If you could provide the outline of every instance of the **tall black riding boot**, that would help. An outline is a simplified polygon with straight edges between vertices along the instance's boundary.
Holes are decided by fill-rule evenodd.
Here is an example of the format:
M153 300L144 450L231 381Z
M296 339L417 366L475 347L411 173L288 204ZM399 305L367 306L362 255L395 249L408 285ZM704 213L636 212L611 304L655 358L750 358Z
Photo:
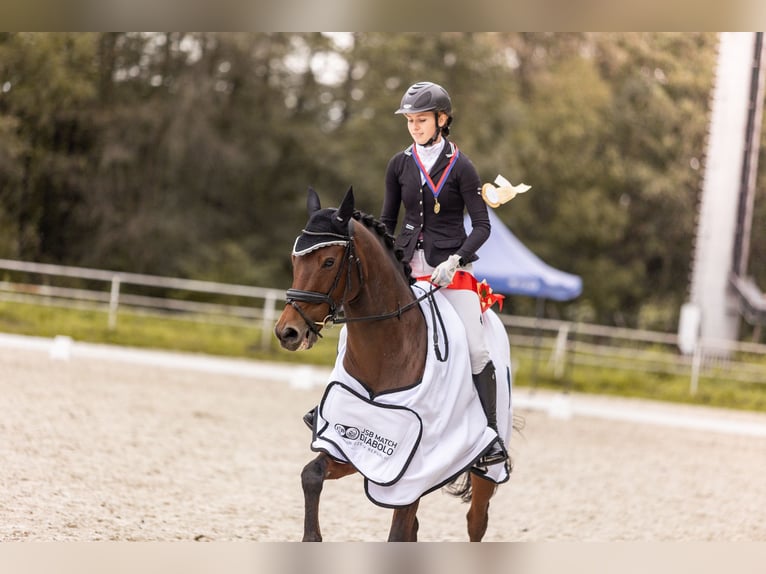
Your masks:
M487 426L496 432L498 432L497 423L496 406L497 396L496 377L494 364L490 360L480 374L472 375L474 385L479 396L480 402L487 418ZM504 462L508 456L501 438L498 433L498 440L492 443L488 449L477 462L475 466L484 469L488 466Z

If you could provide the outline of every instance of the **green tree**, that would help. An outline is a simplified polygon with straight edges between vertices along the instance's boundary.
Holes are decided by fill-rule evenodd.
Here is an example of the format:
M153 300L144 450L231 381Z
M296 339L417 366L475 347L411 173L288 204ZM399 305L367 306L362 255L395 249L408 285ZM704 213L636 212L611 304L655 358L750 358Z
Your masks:
M447 86L455 104L452 138L475 163L484 182L500 174L534 189L496 212L520 238L550 264L583 276L584 294L572 304L548 304L547 313L605 323L672 329L687 291L717 35L706 33L356 33L343 35L315 33L172 33L0 34L0 256L283 287L290 283L290 246L305 221L305 190L314 185L326 205L334 205L352 185L361 209L377 216L382 200L384 171L390 156L410 143L403 120L393 113L406 86L427 79ZM534 313L535 301L514 296L508 304L515 312ZM762 237L754 235L750 269L758 275L757 256L764 249Z
M533 63L519 62L528 111L522 163L533 174L529 179L535 190L507 212L512 227L548 262L583 276L584 294L569 310L588 320L636 326L647 320L641 311L650 306L663 307L662 322L652 327L673 328L676 313L685 296L692 246L700 172L695 169L703 147L708 111L707 107L715 55L715 36L700 34L565 35L560 46L554 37L544 34L542 44L517 50ZM537 37L524 36L523 40L537 42Z
M92 142L89 118L86 111L95 97L94 74L94 36L87 34L45 34L15 33L0 37L0 115L5 136L4 156L7 169L3 170L6 179L3 192L5 219L15 221L15 239L2 242L7 254L25 259L56 261L65 261L71 231L77 228L77 208L82 203L88 183L87 154Z

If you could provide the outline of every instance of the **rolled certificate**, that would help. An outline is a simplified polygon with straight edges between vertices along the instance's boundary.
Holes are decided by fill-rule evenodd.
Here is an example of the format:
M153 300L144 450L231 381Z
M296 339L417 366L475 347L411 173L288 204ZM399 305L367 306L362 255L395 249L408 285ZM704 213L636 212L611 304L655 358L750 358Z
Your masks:
M491 183L487 183L482 186L481 194L483 199L490 207L495 208L513 199L517 194L526 192L532 187L522 183L515 186L510 183L506 178L499 174L494 181L497 187Z

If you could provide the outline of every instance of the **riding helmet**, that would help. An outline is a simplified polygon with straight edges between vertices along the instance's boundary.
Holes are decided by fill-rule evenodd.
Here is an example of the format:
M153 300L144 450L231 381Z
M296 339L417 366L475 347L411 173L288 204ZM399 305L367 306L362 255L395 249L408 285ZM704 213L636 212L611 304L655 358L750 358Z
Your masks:
M402 98L399 109L395 112L396 114L415 113L428 111L443 112L451 116L452 108L451 100L447 91L439 85L431 82L418 82L408 88Z

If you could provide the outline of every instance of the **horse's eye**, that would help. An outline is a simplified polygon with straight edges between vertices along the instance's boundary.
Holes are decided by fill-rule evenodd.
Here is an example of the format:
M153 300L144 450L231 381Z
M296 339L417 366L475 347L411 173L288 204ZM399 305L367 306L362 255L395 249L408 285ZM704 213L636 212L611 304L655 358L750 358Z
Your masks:
M332 267L335 263L335 259L331 257L326 259L325 259L322 265L327 268Z

